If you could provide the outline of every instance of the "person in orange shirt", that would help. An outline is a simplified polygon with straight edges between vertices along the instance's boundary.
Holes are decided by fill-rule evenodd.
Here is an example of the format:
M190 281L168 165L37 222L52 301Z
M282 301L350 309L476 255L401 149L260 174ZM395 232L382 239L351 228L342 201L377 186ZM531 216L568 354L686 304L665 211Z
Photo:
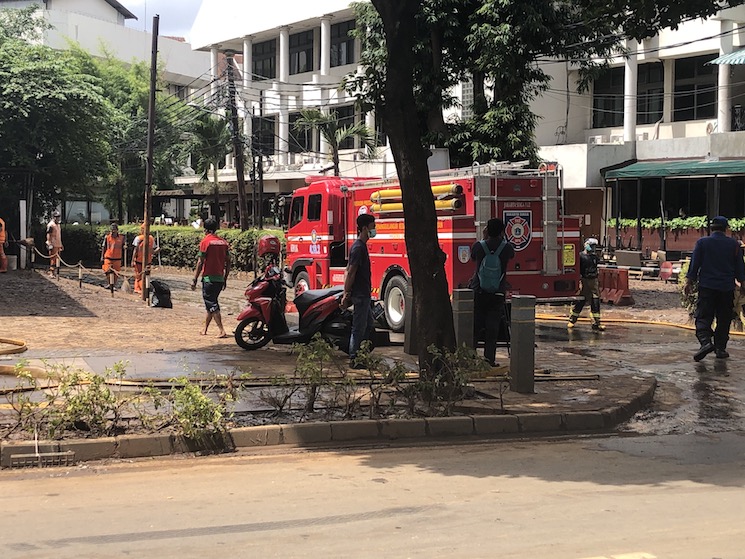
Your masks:
M124 236L119 234L118 225L113 222L110 227L110 233L106 235L102 243L101 252L101 257L102 269L107 277L109 288L113 293L114 287L117 281L123 258L123 249L125 240Z
M46 242L46 246L49 252L50 263L49 272L50 277L54 277L57 266L59 255L64 249L61 239L61 229L60 222L61 216L59 210L53 210L52 219L47 225Z
M5 252L5 248L8 246L6 229L5 222L1 217L0 220L0 273L5 273L7 270L7 258Z
M145 239L144 234L145 226L143 223L140 228L141 234L136 237L133 242L133 251L132 266L135 271L134 293L142 293L143 286L144 272L145 268L149 268L152 262L153 257L160 249L156 246L154 237L149 234L147 266L145 266L143 260L144 259Z

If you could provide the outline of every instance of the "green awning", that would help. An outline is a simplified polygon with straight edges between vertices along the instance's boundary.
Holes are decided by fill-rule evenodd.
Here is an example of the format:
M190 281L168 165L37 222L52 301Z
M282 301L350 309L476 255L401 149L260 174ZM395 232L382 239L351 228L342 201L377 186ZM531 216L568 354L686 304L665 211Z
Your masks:
M696 160L668 160L670 161L646 162L637 162L621 168L608 171L605 175L606 180L645 178L680 177L706 177L728 175L745 175L745 160L704 161Z
M708 64L723 65L740 65L745 64L745 49L722 55L706 63Z

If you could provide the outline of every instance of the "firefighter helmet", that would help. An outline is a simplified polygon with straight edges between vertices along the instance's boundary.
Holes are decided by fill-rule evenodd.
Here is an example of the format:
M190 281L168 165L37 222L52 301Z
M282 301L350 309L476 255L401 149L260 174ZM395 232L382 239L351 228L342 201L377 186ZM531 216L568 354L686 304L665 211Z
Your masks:
M271 254L279 256L281 252L281 244L279 240L276 236L270 235L264 235L259 239L258 248L258 256L262 257L263 255Z

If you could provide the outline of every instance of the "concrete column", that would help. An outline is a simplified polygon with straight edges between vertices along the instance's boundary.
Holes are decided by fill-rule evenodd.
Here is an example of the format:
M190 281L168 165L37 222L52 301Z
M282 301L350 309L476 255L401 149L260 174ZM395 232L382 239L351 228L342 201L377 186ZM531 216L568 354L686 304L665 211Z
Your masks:
M211 70L210 68L211 85L210 89L211 97L210 101L214 102L216 99L218 91L218 86L217 79L219 75L218 62L219 58L218 57L219 51L217 47L212 47L210 50Z
M249 140L252 136L252 108L250 100L252 97L251 87L253 83L252 65L252 54L253 38L250 36L245 36L243 42L243 87L244 89L242 97L243 103L243 130L244 138Z
M330 16L324 15L321 19L320 63L320 72L321 76L328 76L330 73L330 59L331 37L331 25Z
M718 65L717 104L717 132L727 132L731 131L730 79L731 73L731 68L729 64ZM720 23L721 38L720 36L720 55L728 54L733 51L733 33L734 25L733 21L723 20Z
M664 89L663 108L663 122L669 123L673 121L673 104L674 82L674 59L663 59L664 82L663 89ZM651 139L659 139L659 135L658 137L654 137Z
M511 315L510 370L510 390L521 393L534 393L535 347L535 310L536 296L513 296L511 300Z
M470 289L453 289L452 303L456 342L459 347L464 344L469 347L474 348L474 291Z
M243 87L247 90L251 85L253 80L252 69L253 66L252 61L252 51L253 41L251 36L245 36L243 40L243 66L242 70L243 76Z
M279 69L278 78L279 81L285 83L289 81L290 62L289 47L289 26L282 26L280 29L278 57L279 57L278 64Z
M638 43L634 40L628 40L627 45L630 52L629 56L625 62L624 87L624 142L632 142L636 141L637 101L637 81L638 76L637 55Z
M287 165L289 160L289 113L286 96L282 95L280 99L280 107L278 115L278 139L279 161L280 165Z

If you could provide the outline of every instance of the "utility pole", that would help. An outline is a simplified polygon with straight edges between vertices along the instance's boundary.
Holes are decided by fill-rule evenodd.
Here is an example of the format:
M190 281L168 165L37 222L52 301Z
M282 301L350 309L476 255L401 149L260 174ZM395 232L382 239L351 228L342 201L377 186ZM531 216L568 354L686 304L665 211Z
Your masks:
M260 141L259 152L258 177L258 213L257 211L258 219L258 228L263 230L263 197L264 189L263 166L263 138L261 143ZM263 127L264 123L264 105L263 90L260 91L259 105L261 126Z
M158 47L159 15L155 15L153 19L150 88L149 96L147 142L146 169L146 180L144 198L144 209L143 214L144 218L143 261L142 296L143 301L147 301L149 294L149 268L148 264L150 255L150 216L154 161L153 157L154 149L155 109L155 103L157 80L157 61Z
M234 72L234 58L235 51L230 50L226 50L228 86L229 92L229 105L231 120L232 135L238 192L240 219L240 226L243 231L248 230L248 215L246 197L244 155L244 148L240 130L238 116L236 100L236 92Z

